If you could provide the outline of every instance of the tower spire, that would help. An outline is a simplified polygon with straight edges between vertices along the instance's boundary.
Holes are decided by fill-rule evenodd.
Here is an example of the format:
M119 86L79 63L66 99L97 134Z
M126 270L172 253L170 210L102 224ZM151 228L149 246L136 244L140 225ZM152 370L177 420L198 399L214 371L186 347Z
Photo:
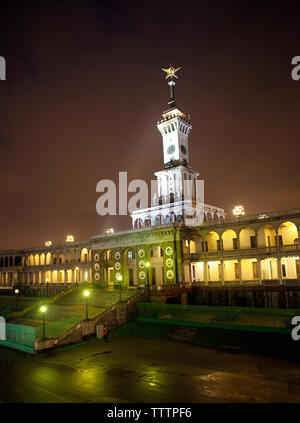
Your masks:
M168 103L170 107L174 107L176 106L175 95L175 83L173 80L173 78L178 78L178 76L176 74L177 71L181 69L181 67L175 68L170 64L170 67L168 68L162 68L163 71L166 72L166 79L171 78L171 81L167 82L170 87L170 100Z

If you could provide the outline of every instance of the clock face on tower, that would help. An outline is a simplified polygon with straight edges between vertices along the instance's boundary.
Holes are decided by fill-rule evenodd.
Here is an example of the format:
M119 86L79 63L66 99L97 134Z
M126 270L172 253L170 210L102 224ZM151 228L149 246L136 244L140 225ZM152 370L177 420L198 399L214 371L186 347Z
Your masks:
M175 145L173 144L169 146L167 150L167 153L170 154L174 153L175 149Z
M184 145L181 145L181 150L182 154L186 155L184 154L186 154L186 149Z

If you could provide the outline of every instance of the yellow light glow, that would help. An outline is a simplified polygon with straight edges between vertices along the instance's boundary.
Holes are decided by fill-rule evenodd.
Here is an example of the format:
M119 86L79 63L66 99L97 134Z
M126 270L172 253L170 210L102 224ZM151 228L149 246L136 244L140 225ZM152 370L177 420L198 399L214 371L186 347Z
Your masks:
M146 262L145 266L146 264L146 267L150 267L150 262Z
M19 292L18 288L17 290L16 288L14 292L16 293L14 294L16 294L20 293Z
M46 241L45 244L46 248L47 247L52 245L52 241L48 240L50 241Z
M181 69L180 67L176 68L175 68L171 66L170 67L166 69L164 68L161 69L165 72L166 72L167 76L166 74L166 79L171 78L171 79L175 77L175 78L179 78L178 77L176 74L177 71Z
M84 296L87 297L91 294L90 293L87 289L85 292L84 290Z
M114 228L109 228L108 229L107 228L105 232L106 234L110 234L114 233Z
M243 216L241 215L245 215L244 207L241 205L237 205L239 206L235 206L233 210L233 215L237 216L238 217Z
M42 313L46 312L47 308L46 306L41 306L40 310Z
M72 235L67 235L66 238L66 242L74 242L74 236Z
M77 267L74 269L78 271L79 269L79 267Z
M122 276L123 275L118 275L117 278L118 281L121 281L123 279Z

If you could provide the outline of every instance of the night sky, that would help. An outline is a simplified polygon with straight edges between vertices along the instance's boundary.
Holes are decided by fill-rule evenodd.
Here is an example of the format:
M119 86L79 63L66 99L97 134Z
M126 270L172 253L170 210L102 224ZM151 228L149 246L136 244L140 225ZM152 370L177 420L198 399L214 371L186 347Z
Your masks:
M154 179L153 172L163 168L162 140L156 125L167 105L169 93L162 67L182 66L176 86L176 99L184 111L191 114L193 129L190 136L190 163L205 181L205 203L222 207L230 215L235 204L243 204L247 214L300 207L299 176L300 152L299 141L300 83L291 79L291 58L300 54L300 9L298 1L129 1L17 1L0 2L0 54L7 60L7 81L0 81L0 249L21 248L43 245L45 241L63 242L66 234L73 234L76 240L84 240L113 226L117 230L131 228L130 216L100 217L96 212L96 183L102 179L118 180L118 171L128 171L128 179Z

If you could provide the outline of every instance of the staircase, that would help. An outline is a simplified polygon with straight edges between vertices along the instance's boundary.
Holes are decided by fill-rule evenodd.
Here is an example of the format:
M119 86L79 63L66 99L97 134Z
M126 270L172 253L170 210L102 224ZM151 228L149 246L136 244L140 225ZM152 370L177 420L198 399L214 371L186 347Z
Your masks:
M174 341L181 342L192 343L197 333L198 329L193 327L180 326L176 326L171 334L169 339Z

